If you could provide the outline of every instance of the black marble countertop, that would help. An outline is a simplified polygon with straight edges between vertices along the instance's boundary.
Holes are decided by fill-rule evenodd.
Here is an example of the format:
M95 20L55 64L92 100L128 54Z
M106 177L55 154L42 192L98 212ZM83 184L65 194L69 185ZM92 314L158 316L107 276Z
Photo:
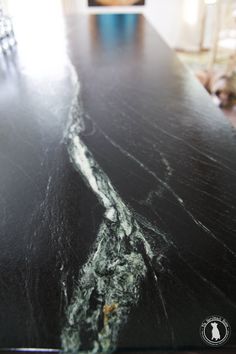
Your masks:
M231 335L224 349L235 348L236 306L235 260L236 254L236 133L194 77L181 63L141 15L124 15L73 16L65 18L59 27L36 34L33 28L18 40L18 50L0 58L0 323L0 348L51 348L74 352L81 350L97 352L118 349L142 350L203 349L208 347L200 338L199 329L206 316L217 315L226 318L231 327Z

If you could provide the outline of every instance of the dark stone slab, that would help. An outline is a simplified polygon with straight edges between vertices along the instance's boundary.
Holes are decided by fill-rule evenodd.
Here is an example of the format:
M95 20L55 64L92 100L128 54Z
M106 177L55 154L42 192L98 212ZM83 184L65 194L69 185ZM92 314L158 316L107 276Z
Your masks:
M103 218L104 208L82 174L78 173L70 160L65 135L73 91L67 60L63 57L67 52L79 77L85 125L80 137L100 168L108 177L119 196L148 235L147 239L155 256L151 264L139 248L147 267L146 275L140 285L140 297L137 305L130 307L128 318L119 331L118 348L138 350L206 349L199 335L199 328L203 320L210 315L218 315L227 318L233 333L224 348L233 348L236 342L235 332L236 320L235 300L236 162L236 134L217 108L213 106L206 92L163 42L141 15L101 15L87 17L72 16L65 19L65 44L61 38L62 55L55 56L53 44L51 50L42 54L44 61L54 55L56 69L50 72L48 67L40 67L42 74L36 77L22 54L19 42L19 51L5 59L1 58L0 77L0 284L0 348L61 348L61 332L66 322L65 312L80 278L79 273L89 256ZM85 349L90 348L89 332L84 327Z

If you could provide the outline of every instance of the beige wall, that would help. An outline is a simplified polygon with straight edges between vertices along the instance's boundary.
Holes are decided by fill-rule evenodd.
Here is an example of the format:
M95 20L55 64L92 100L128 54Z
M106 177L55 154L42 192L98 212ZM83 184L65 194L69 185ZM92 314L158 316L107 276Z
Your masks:
M62 4L65 13L98 13L103 12L107 13L124 12L136 12L143 13L154 27L171 47L180 48L187 50L198 50L201 36L201 21L203 0L146 0L146 6L121 7L88 7L87 0L2 0L7 4L9 9L14 13L14 8L25 7L27 12L27 3L30 4L31 9L34 3L40 5L45 6L45 13L49 8L48 4L55 3ZM208 48L211 42L213 25L212 19L214 18L214 6L210 6L208 13L208 17L205 43Z
M72 12L75 10L81 13L98 13L103 12L107 13L124 12L134 12L143 13L149 21L171 47L180 48L187 50L198 50L200 42L201 32L201 20L203 5L203 0L146 0L146 6L124 7L93 7L89 8L87 5L87 0L61 0L66 4L67 12ZM210 8L208 12L208 18L205 44L209 47L212 35L212 23L211 19L212 15L212 9ZM185 19L189 12L190 17L195 17L190 19L189 23Z

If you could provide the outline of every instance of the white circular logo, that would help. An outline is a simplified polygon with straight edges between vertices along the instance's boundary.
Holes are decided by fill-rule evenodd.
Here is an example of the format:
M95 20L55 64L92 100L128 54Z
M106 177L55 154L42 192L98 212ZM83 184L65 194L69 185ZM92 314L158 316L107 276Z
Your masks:
M210 316L203 321L200 328L200 333L201 337L206 344L213 346L221 346L226 343L230 336L231 331L230 326L226 319L220 316Z

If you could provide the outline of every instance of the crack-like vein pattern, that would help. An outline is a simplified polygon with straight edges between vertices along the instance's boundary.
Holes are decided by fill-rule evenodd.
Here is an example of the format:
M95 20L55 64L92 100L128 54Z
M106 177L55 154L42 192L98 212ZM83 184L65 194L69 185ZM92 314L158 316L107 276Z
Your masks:
M84 130L84 112L81 100L79 79L74 67L70 65L71 74L75 88L69 116L69 123L66 133L66 142L70 158L75 168L81 175L86 183L96 195L100 203L105 209L103 220L99 228L95 244L87 261L80 273L80 277L71 302L66 312L66 324L61 336L63 349L67 352L75 353L83 348L87 338L88 352L94 353L101 352L111 352L115 348L120 328L126 321L131 308L138 302L140 291L140 284L146 273L147 267L146 263L152 260L154 255L146 238L144 229L135 218L132 212L119 195L113 186L109 178L103 171L95 160L92 154L82 140L80 135Z
M161 266L162 251L160 246L153 247L152 240L154 235L159 238L160 242L173 249L184 263L202 282L206 283L225 299L224 293L214 284L200 273L198 269L188 262L178 249L174 241L168 238L166 234L139 215L126 204L113 186L109 178L99 165L83 140L83 134L86 130L85 118L89 118L83 108L79 80L74 67L70 63L70 73L73 85L73 96L69 113L69 123L66 130L65 139L70 159L74 167L82 177L84 181L97 197L104 210L104 215L97 234L96 240L87 261L80 272L78 281L75 287L72 299L66 311L66 324L62 332L62 347L66 352L75 353L85 349L87 353L112 352L116 347L119 331L126 322L132 308L138 303L141 291L140 287L148 270L151 271L153 279L156 285L167 322L169 321L165 303L156 274L155 265ZM209 238L221 245L224 250L235 258L235 253L223 240L218 238L210 229L194 216L192 212L186 206L184 201L167 182L173 171L164 155L160 155L168 173L163 181L157 175L134 156L115 142L100 129L104 137L115 147L133 161L156 180L164 190L170 192L192 222ZM153 191L148 194L147 203L157 191ZM163 190L158 190L159 197ZM172 339L173 334L170 327Z

